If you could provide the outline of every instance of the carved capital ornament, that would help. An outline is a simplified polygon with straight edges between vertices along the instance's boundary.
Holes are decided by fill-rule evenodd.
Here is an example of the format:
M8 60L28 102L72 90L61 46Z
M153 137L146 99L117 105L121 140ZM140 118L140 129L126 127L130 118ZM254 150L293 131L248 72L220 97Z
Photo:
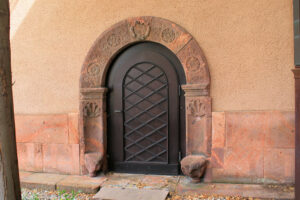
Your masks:
M133 26L130 27L130 31L133 37L138 39L139 40L144 40L149 36L151 28L149 24L149 23L146 22L142 20L136 20Z

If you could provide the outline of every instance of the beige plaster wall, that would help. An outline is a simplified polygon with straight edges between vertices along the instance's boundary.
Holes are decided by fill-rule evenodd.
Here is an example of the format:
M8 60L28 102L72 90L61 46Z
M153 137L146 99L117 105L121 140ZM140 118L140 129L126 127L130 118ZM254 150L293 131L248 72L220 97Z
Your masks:
M12 39L12 68L13 72L15 109L16 113L38 114L43 113L65 113L78 111L79 85L80 68L89 49L97 37L105 30L115 23L128 17L146 15L156 16L168 19L182 26L194 36L202 48L208 60L212 80L211 93L213 100L213 111L244 110L294 110L294 85L292 71L293 65L293 31L292 0L185 0L142 0L138 1L132 0L37 0Z
M14 9L19 0L9 0L10 8L11 13Z

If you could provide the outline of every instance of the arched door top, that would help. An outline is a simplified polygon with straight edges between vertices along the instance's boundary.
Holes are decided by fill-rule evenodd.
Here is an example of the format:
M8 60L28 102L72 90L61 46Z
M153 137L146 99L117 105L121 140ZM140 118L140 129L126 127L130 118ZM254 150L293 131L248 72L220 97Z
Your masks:
M109 92L107 96L107 112L109 117L107 123L108 152L110 163L109 168L116 172L137 173L146 173L176 175L179 174L179 162L178 157L185 142L184 138L185 134L183 127L185 120L184 116L180 117L180 111L179 106L184 107L184 99L180 98L179 85L179 75L176 70L176 65L180 65L175 55L164 47L160 45L148 42L134 45L122 52L114 61L108 74L107 81L107 85Z
M199 45L188 32L178 25L168 20L156 17L148 16L143 17L135 17L124 20L116 24L100 35L91 48L85 60L81 70L80 87L83 88L100 88L105 86L106 74L111 63L115 56L122 50L132 44L142 41L149 41L159 43L170 49L178 58L183 66L187 82L187 84L195 84L208 90L210 82L210 78L209 71L205 57Z

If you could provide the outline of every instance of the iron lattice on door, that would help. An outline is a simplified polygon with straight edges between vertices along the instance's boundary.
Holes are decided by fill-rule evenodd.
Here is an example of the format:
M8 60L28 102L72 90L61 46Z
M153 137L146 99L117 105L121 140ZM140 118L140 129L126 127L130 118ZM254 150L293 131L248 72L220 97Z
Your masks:
M144 62L134 65L127 73L124 79L123 86L124 132L123 138L124 140L124 161L147 162L153 162L168 163L168 82L165 73L157 66L151 63Z

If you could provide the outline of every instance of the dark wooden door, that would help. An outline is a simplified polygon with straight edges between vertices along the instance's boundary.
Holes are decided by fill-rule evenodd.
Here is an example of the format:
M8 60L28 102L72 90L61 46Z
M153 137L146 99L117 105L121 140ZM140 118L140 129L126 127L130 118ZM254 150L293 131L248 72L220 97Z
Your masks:
M180 138L180 115L179 80L173 62L162 52L166 50L159 45L151 43L142 43L132 46L121 53L112 65L108 80L108 86L109 90L108 99L108 143L109 165L111 170L119 172L138 173L169 174L179 174Z

